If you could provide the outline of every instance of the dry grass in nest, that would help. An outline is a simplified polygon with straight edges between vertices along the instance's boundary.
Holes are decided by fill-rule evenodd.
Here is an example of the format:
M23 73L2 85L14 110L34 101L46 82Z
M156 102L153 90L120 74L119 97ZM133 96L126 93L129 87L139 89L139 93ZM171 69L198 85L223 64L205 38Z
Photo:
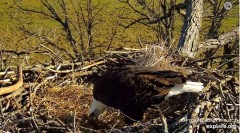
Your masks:
M174 58L173 53L171 53L171 47L167 47L163 45L162 46L156 45L152 45L147 47L146 47L145 51L140 55L136 57L133 59L131 60L134 62L138 65L149 66L153 66L157 67L161 70L170 70L174 71L181 72L185 75L188 75L192 73L191 70L190 70L186 68L181 66L181 64L177 64L174 62L178 61Z
M74 112L76 112L77 116L79 117L83 116L87 111L88 113L89 106L92 100L91 89L88 89L84 86L82 86L70 85L63 88L54 87L50 88L43 94L35 98L35 99L34 103L39 107L35 109L40 110L42 109L46 111L44 112L48 114L52 116L59 118L63 120L67 120L70 119L69 116L74 116Z
M70 85L63 88L55 87L49 88L46 92L39 96L35 97L34 102L35 106L34 111L35 114L39 114L47 119L58 119L65 123L73 123L73 121L75 113L76 113L76 125L97 130L100 129L109 129L114 126L115 127L121 127L125 125L123 117L118 110L116 110L112 108L107 108L107 110L100 116L98 120L89 117L88 114L92 100L92 87L87 87L83 85L78 86L74 85Z

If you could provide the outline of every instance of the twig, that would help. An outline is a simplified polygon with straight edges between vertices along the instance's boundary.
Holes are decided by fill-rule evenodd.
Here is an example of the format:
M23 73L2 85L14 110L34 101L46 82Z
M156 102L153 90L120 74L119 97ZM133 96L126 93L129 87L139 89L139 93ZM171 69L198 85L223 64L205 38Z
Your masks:
M76 133L76 111L74 111L74 115L73 124L73 128L74 126L73 132Z
M56 119L61 125L65 127L65 129L66 129L70 132L72 132L60 119L56 118Z
M0 76L6 75L10 75L15 74L15 71L7 71L5 72L0 72Z
M25 89L21 87L21 88L14 92L4 97L0 98L0 102L6 99L8 99L12 97L14 97L22 93L22 91L26 90Z
M82 67L81 70L84 70L92 67L95 66L105 63L107 61L101 61L94 63L90 65Z
M202 62L215 59L219 58L223 58L224 57L225 58L230 57L235 58L233 57L238 57L238 55L236 54L227 54L220 56L210 57L203 59L196 60L190 63L189 65L192 65L198 62Z
M16 84L6 87L4 87L0 88L0 95L7 94L15 91L19 89L23 84L23 78L22 67L20 66L18 66L17 72L18 82Z
M43 47L46 49L50 52L57 58L58 58L62 61L64 61L64 59L63 59L55 53L49 48L42 44L39 45Z
M38 133L39 131L40 133L40 130L36 121L35 117L33 113L33 112L32 110L31 115L32 121L34 126Z
M168 129L168 125L165 117L162 113L161 109L160 111L160 115L163 126L163 132L165 133L169 133Z
M2 101L0 101L0 112L2 117L4 118L3 109L2 105Z

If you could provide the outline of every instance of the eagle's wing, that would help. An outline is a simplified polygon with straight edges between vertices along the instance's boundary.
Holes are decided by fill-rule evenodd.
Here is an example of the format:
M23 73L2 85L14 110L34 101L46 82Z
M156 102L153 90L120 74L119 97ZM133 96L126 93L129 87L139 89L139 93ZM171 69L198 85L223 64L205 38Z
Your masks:
M126 71L124 75L120 76L125 79L122 81L126 82L129 86L129 88L135 88L136 93L136 97L133 97L133 99L139 99L138 102L149 102L155 101L162 102L169 93L173 87L177 84L181 84L186 82L186 80L185 76L181 73L168 70L165 70L161 71L155 67L143 66L127 66L122 69Z
M133 73L141 75L149 75L154 76L151 78L155 77L160 79L157 80L161 80L166 83L168 83L165 81L168 81L174 84L179 84L184 83L186 82L186 78L181 72L177 72L169 70L159 70L158 68L151 66L134 66L128 65L122 68L124 69L128 69Z
M197 82L186 81L186 77L180 72L177 72L169 70L159 70L155 67L135 66L137 67L132 67L131 70L134 74L135 76L139 78L140 82L144 82L142 84L146 86L148 86L147 84L152 84L154 89L154 93L153 93L152 89L149 89L149 91L152 95L154 99L159 98L157 99L167 98L171 97L171 96L180 94L186 92L198 93L203 90L204 86L203 87L203 83ZM153 88L150 85L149 88ZM157 95L155 92L155 91L157 91Z
M154 98L158 97L161 98L166 96L175 85L176 87L176 84L184 84L186 82L186 78L185 77L182 73L178 72L171 71L167 70L169 71L164 71L146 72L139 72L138 75L146 80L150 83L153 84L155 89L154 90L158 91L158 94L154 95Z

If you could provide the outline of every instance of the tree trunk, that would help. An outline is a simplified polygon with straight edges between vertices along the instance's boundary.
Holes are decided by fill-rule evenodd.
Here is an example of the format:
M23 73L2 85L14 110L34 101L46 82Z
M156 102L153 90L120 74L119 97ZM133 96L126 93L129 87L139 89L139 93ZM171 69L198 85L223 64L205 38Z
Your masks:
M194 52L195 53L197 49L197 45L199 36L199 32L201 25L202 21L203 5L203 0L187 0L187 8L186 12L185 21L182 30L180 40L179 38L178 48L182 54L184 54L190 57L194 57L195 56Z
M87 8L88 14L88 20L87 27L88 41L89 53L91 58L95 57L94 56L94 53L93 48L94 50L93 45L93 37L92 33L93 23L93 13L92 0L88 0L87 6L88 10Z

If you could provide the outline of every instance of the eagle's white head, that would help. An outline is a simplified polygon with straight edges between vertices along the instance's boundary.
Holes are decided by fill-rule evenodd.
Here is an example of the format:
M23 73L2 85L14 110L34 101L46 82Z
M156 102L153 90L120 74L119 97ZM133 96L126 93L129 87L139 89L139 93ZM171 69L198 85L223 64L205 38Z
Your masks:
M89 115L93 117L97 117L105 110L106 106L106 105L99 101L94 98L93 97L93 102L92 102L90 110Z

